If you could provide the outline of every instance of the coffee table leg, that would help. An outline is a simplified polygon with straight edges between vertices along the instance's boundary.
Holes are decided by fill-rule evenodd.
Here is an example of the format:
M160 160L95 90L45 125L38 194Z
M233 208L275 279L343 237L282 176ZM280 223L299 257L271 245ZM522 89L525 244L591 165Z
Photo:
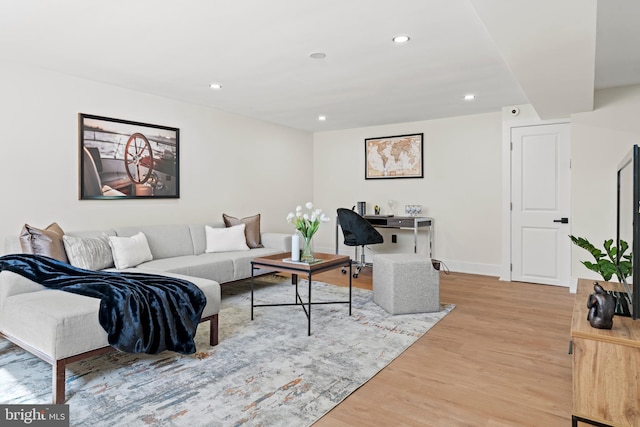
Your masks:
M293 275L292 273L292 284L295 285L294 303L298 304L298 275L294 273Z
M349 262L349 314L351 317L352 313L352 264L353 263Z
M254 269L252 264L251 273L251 320L255 319L254 318Z
M308 280L308 336L312 335L311 334L311 291L312 275L313 274L309 273Z

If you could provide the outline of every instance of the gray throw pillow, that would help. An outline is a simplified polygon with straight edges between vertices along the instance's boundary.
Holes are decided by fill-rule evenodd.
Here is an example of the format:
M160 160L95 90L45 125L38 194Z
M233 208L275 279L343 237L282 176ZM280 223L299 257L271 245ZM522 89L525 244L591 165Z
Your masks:
M63 236L64 246L71 265L81 268L91 270L100 270L114 266L114 262L111 249L109 245L109 240L107 234L103 233L95 237L78 237L66 235Z

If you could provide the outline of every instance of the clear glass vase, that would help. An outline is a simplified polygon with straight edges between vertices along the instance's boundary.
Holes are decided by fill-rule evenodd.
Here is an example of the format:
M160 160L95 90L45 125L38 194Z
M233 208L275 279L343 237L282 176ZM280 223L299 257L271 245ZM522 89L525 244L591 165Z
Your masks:
M304 237L304 245L302 251L301 258L300 258L302 262L311 263L314 261L314 257L313 252L311 241L312 241L312 237Z

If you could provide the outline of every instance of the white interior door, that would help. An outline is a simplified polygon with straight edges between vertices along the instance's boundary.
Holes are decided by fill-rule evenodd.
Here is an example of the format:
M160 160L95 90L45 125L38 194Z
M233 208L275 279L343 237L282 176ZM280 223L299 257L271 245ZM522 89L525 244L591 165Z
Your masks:
M545 284L570 286L570 227L569 223L570 203L570 123L511 128L511 155L512 176L511 181L511 280Z

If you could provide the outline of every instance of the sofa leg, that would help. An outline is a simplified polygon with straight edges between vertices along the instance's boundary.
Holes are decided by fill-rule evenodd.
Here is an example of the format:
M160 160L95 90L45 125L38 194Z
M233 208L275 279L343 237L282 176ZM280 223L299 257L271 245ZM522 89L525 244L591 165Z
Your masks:
M210 323L210 346L214 346L218 344L218 314L216 314L211 318Z
M56 360L52 366L53 374L52 395L53 404L63 404L65 401L65 370L66 364L64 360Z

